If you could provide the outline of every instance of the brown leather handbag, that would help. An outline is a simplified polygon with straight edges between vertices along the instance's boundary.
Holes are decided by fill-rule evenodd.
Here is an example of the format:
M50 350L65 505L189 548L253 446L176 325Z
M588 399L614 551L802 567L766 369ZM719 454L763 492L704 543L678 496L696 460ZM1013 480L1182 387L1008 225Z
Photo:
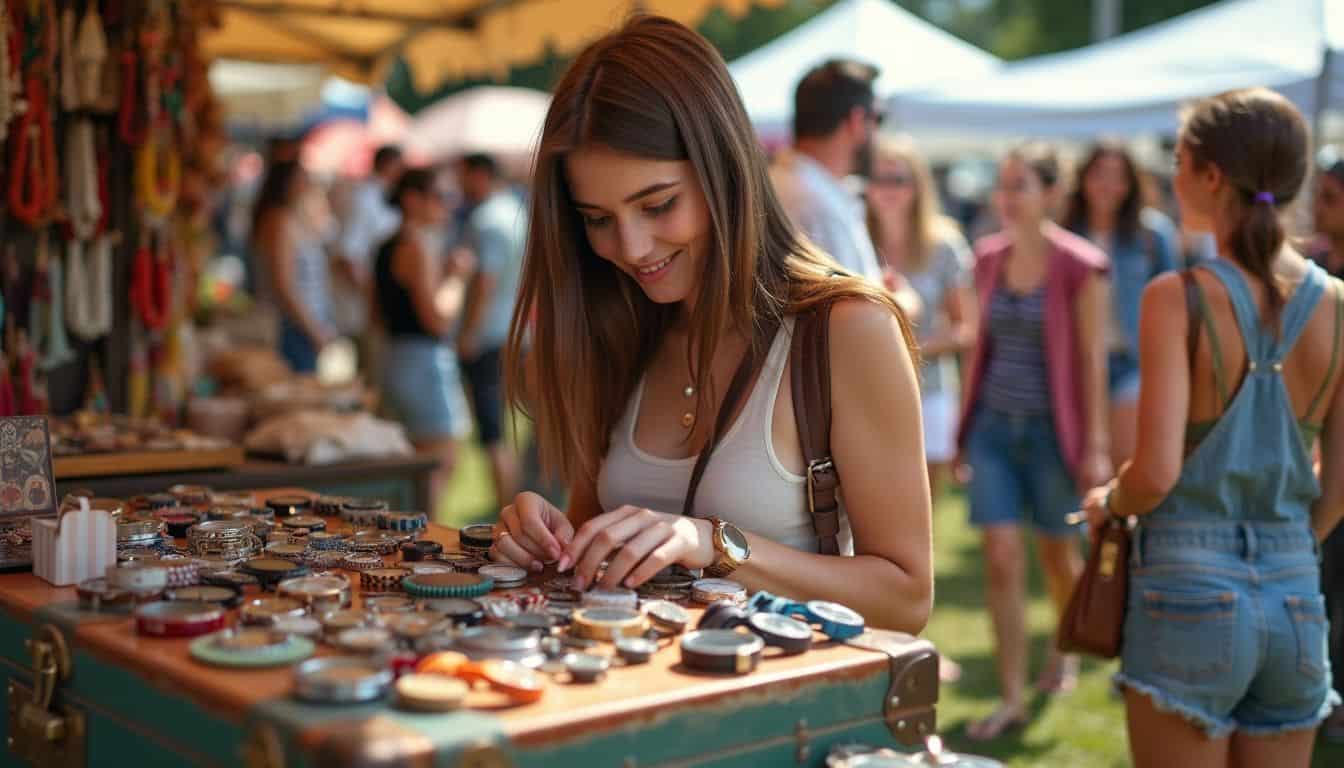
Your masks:
M1079 652L1109 659L1120 655L1129 584L1129 555L1131 544L1129 527L1126 521L1110 518L1104 524L1096 539L1082 575L1075 587L1060 623L1057 639L1058 648L1065 653Z
M794 413L805 465L807 500L821 554L839 554L839 474L830 453L831 402L830 396L829 323L831 305L828 301L796 317L792 340L791 384ZM730 419L760 364L754 346L744 358L727 389L707 445L701 452L693 468L683 508L683 514L692 515L696 491L713 450L728 427Z
M1082 576L1074 590L1059 626L1057 645L1061 651L1086 653L1104 658L1114 658L1120 654L1129 587L1129 560L1132 543L1130 522L1112 517L1103 525L1090 554ZM1200 299L1198 286L1192 271L1188 269L1181 272L1185 293L1188 331L1187 344L1189 367L1193 374L1197 357L1200 334L1198 307Z

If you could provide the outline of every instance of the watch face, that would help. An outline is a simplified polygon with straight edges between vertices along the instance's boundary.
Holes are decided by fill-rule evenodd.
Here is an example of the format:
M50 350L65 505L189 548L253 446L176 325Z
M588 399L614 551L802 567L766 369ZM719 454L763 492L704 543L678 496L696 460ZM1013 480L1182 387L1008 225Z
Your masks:
M690 622L690 614L682 607L665 600L656 600L644 603L644 610L654 619L668 625L684 625Z
M751 614L750 620L751 626L765 632L790 639L805 640L812 638L812 628L792 618L778 614L764 613Z
M807 604L807 608L815 615L825 621L850 626L862 627L864 623L863 617L848 607L836 603L824 601L812 601Z
M741 655L759 652L763 646L762 640L757 636L733 630L719 629L708 629L689 633L682 638L682 645L701 653L719 655Z
M587 653L576 653L568 656L565 661L569 672L576 677L592 678L605 672L610 666L609 660L605 657Z
M732 524L726 524L721 528L722 534L722 540L729 554L735 559L739 561L745 560L749 556L750 548L746 538L742 531Z
M584 609L581 613L581 618L588 622L617 623L638 622L642 615L639 611L619 608L610 608L598 607Z

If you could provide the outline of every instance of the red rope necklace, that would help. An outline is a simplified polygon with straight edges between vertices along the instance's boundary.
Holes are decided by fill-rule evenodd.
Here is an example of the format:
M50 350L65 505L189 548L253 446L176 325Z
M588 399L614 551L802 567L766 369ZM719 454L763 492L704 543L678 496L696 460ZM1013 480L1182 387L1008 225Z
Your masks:
M166 323L171 296L170 271L167 259L154 253L146 242L138 248L135 254L132 268L130 292L130 300L144 326L148 329L160 329Z

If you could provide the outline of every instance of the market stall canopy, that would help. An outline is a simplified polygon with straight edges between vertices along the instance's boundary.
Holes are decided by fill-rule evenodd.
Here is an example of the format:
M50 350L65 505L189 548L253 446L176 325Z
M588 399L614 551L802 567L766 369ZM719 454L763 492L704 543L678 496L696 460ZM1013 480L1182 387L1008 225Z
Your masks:
M531 153L539 135L550 101L550 94L526 88L488 86L475 88L449 96L420 111L407 131L405 145L408 150L420 153L433 160L440 160L467 153L480 152L500 156L525 156Z
M777 39L731 63L729 68L740 90L753 123L764 136L789 132L791 125L794 92L798 82L811 67L833 57L854 58L877 66L882 70L874 88L880 98L945 81L984 76L996 70L1000 60L900 8L888 0L843 0Z
M379 94L369 103L367 120L339 119L324 122L305 134L300 152L302 163L308 171L323 175L337 174L360 179L370 171L374 152L382 145L403 145L411 119L400 108L384 95ZM424 159L422 154L415 154L409 159L416 164Z
M300 124L321 100L324 82L327 76L321 67L309 64L291 65L220 59L211 63L209 71L210 83L223 107L229 125L258 130L276 130Z
M776 7L786 0L217 0L221 12L220 27L204 37L203 45L206 55L258 61L317 63L346 78L369 83L379 80L394 57L401 56L411 68L417 90L431 92L446 81L488 75L503 77L511 66L535 62L547 53L570 54L596 36L617 26L634 9L665 15L693 25L716 7L740 18L755 5Z
M954 130L1015 135L1086 137L1097 135L1170 134L1178 127L1178 109L1184 102L1235 88L1265 86L1281 91L1309 113L1344 94L1344 62L1331 53L1344 41L1344 0L1228 0L1113 39L1073 51L1043 56L1008 65L992 76L941 85L927 91L893 96L888 110L905 130ZM1324 64L1333 60L1339 73L1331 78Z

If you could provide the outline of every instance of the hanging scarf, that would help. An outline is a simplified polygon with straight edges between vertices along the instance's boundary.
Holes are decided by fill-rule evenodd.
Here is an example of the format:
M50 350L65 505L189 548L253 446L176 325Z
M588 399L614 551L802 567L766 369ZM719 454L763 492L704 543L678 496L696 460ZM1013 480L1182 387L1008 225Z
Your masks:
M73 6L67 7L61 18L61 45L62 57L61 80L61 102L67 111L96 108L101 99L102 69L108 54L106 38L97 2L90 2L84 15L81 19Z
M35 300L30 306L29 330L32 346L39 357L38 365L41 370L50 370L71 361L74 357L64 325L64 297L62 260L58 257L52 259L47 232L40 236L38 247L38 271L34 276L35 281L45 280L45 288L35 289Z
M73 117L66 132L65 158L67 215L75 240L87 240L93 238L103 215L103 206L100 198L98 165L95 144L95 129L92 119L85 117Z
M83 341L94 341L108 333L112 325L112 246L110 237L104 235L89 243L73 239L68 245L68 273L66 277L66 319L70 332Z

